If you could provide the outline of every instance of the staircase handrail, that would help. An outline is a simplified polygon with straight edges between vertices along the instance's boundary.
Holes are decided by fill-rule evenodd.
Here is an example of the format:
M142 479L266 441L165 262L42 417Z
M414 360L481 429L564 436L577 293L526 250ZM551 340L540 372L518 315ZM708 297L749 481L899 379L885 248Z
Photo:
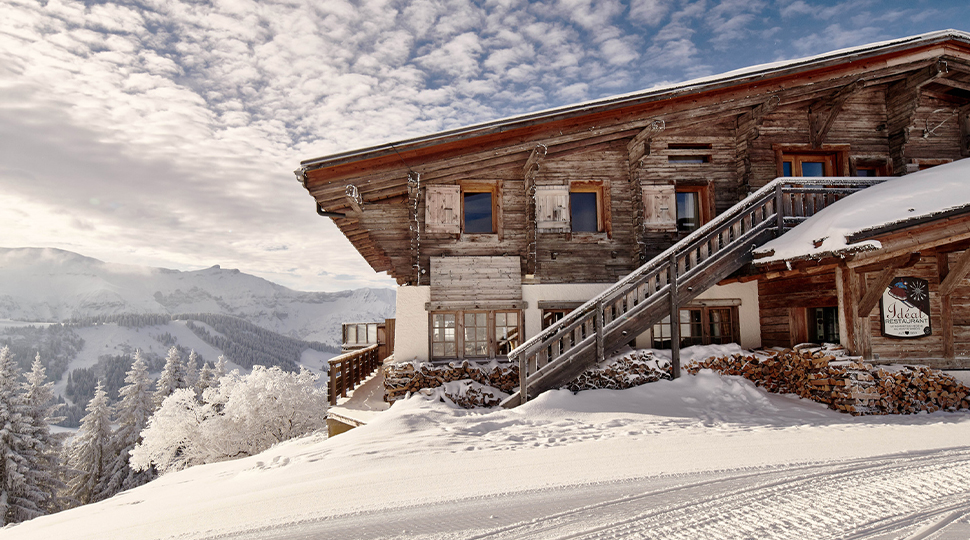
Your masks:
M727 211L717 216L633 271L622 278L613 285L577 308L546 329L539 332L508 353L507 358L512 359L538 346L568 327L572 326L598 305L605 304L611 299L627 292L630 284L660 267L669 263L671 257L694 249L694 244L716 230L745 216L746 211L763 203L766 198L774 197L781 191L795 191L804 186L822 186L866 187L877 184L889 179L889 177L781 177L774 180L754 192ZM783 207L775 209L775 220L780 211L785 218Z

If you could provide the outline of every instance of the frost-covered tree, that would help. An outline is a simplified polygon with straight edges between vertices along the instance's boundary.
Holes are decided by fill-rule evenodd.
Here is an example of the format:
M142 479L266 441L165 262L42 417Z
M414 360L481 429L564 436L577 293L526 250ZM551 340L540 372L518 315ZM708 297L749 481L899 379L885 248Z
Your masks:
M281 441L307 434L326 426L327 393L315 387L316 376L304 368L300 373L288 373L277 367L254 366L253 372L244 377L234 372L220 379L219 385L205 390L202 403L194 399L194 394L185 390L175 391L149 421L149 426L143 433L143 441L132 450L131 467L146 468L154 464L160 472L184 469L189 466L253 455Z
M220 355L217 359L214 370L214 378L218 381L223 377L228 374L227 366L228 362L227 358L223 355Z
M119 492L145 484L155 477L154 470L150 468L140 471L132 470L129 464L131 450L141 441L141 433L146 427L154 409L152 382L148 373L148 368L139 351L136 351L133 363L125 378L126 385L119 390L119 402L114 406L116 428L111 438L112 448L112 457L102 493L107 498Z
M191 350L187 361L185 365L185 388L194 388L198 382L199 372L199 356L194 350Z
M199 372L198 380L196 381L195 388L197 399L201 401L205 390L217 384L217 380L213 369L208 362L205 362Z
M134 470L147 470L153 466L161 473L182 469L207 462L206 445L203 440L203 423L211 414L211 406L197 401L193 389L178 389L165 399L160 407L149 420L149 425L143 433L143 440L131 450L130 465Z
M167 356L165 365L157 382L156 389L153 397L155 409L161 406L162 402L177 389L186 388L185 375L185 369L179 352L176 346L170 348Z
M5 346L0 351L0 518L4 524L23 521L43 514L43 494L37 487L30 484L31 456L39 445L30 434L33 430L18 383L19 369L9 348Z
M62 404L57 402L53 390L53 382L46 381L46 371L41 360L41 356L38 352L23 385L23 402L26 421L25 427L29 429L32 443L26 455L29 463L29 472L27 476L27 484L30 488L29 492L36 504L43 513L53 513L63 508L65 501L58 495L66 486L61 480L65 473L61 460L61 449L64 437L50 432L50 425L60 421L64 418L56 415Z
M87 406L87 414L82 420L81 425L69 448L68 464L72 470L68 484L68 494L82 505L104 499L104 490L111 460L111 436L110 411L107 396L102 384L98 383L94 396Z

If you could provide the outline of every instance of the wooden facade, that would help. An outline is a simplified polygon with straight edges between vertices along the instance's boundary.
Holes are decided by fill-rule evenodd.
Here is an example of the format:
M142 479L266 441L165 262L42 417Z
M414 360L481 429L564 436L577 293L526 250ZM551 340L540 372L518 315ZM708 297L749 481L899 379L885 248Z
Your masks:
M431 301L442 309L471 309L482 303L497 309L523 309L522 295L505 289L535 285L613 283L778 176L898 176L970 154L970 34L949 31L910 38L678 86L549 111L303 162L296 174L321 209L327 213L376 272L386 271L402 285L431 285ZM766 344L789 343L802 335L790 325L788 298L805 298L801 308L838 306L831 289L840 278L834 266L815 273L761 282L763 339ZM462 287L446 276L456 264L498 280Z

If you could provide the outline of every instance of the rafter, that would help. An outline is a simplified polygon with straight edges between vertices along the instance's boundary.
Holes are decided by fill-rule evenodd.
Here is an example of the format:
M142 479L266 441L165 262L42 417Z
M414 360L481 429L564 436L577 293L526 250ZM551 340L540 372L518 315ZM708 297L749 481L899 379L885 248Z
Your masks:
M846 100L854 94L865 87L865 80L858 79L838 90L832 95L814 102L809 108L810 142L814 148L819 148L823 143L836 118L841 111Z

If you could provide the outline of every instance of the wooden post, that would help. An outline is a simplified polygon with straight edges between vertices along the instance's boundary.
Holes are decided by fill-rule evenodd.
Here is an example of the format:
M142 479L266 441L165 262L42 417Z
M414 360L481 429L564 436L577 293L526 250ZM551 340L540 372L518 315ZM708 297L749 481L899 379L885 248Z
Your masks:
M598 301L595 307L596 310L594 322L596 335L596 346L597 362L603 362L605 358L603 329L604 327L604 307L602 301Z
M785 194L780 190L785 184L779 181L778 184L775 188L775 215L778 216L778 236L785 234Z
M524 404L528 399L528 395L527 391L528 387L527 382L527 355L524 353L519 353L518 359L519 365L519 396L520 394L519 405Z
M955 359L954 333L952 314L952 298L950 294L944 292L941 285L940 295L941 303L941 329L943 340L943 359L951 361ZM949 273L949 266L948 253L936 253L939 278L942 285Z
M669 281L670 289L669 294L670 300L671 356L672 377L676 379L680 377L680 346L679 307L677 289L677 276L678 268L677 255L676 252L671 255L669 265Z
M330 362L329 367L330 381L328 391L329 396L331 405L336 405L336 376L337 366Z
M842 337L842 344L849 350L850 354L862 356L865 360L871 360L872 356L870 323L868 312L863 316L858 315L859 304L864 294L863 285L864 276L852 269L840 265L836 270L837 288L839 300L840 322L844 321L845 331Z

